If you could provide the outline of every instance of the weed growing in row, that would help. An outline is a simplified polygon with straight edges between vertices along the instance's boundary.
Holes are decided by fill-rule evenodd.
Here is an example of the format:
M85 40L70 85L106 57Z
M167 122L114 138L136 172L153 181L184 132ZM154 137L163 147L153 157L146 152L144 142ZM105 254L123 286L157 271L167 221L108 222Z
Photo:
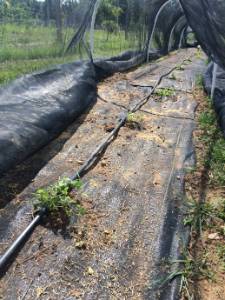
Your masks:
M188 202L189 209L188 213L185 218L184 221L184 225L187 226L187 225L191 226L191 227L194 232L198 232L202 235L203 230L215 226L217 220L221 218L221 221L225 221L225 200L223 200L219 206L216 206L209 203L199 203L193 200Z
M195 260L195 259L191 257L190 253L185 250L184 249L181 259L172 261L170 264L174 269L174 271L173 271L167 275L165 279L161 282L161 287L162 287L174 280L178 278L180 279L180 288L179 292L184 293L187 299L189 300L193 300L194 298L191 289L191 284L190 279L193 280L198 277L198 279L200 275L202 278L206 278L212 280L214 275L213 272L211 272L206 253L204 253L203 257L200 259Z
M126 123L127 127L129 127L131 129L136 129L140 130L143 129L143 120L144 122L143 116L137 113L133 113L129 112L127 118Z
M183 65L178 65L176 68L176 70L180 71L184 71L185 70Z
M173 88L161 88L163 89L159 89L156 91L156 95L160 96L161 97L169 97L173 96L173 95L175 91Z
M63 178L56 183L46 188L38 189L34 195L34 206L35 210L46 209L49 214L56 214L59 212L63 212L66 216L70 216L75 209L77 214L84 214L84 210L78 202L70 194L72 190L78 190L82 187L82 183L80 180L76 180L72 181L71 179L67 178Z

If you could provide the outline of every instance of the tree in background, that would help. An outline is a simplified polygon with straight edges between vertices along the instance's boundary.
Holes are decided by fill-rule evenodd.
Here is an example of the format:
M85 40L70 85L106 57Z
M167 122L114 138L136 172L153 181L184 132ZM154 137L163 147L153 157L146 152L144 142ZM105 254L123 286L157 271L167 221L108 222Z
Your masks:
M62 42L62 15L61 4L61 0L55 0L55 16L57 32L57 40L58 42Z
M107 33L107 39L108 41L109 34L117 32L119 29L119 18L123 11L119 5L119 1L117 0L103 0L100 5L98 12L97 18L96 25L104 29Z
M51 15L52 1L50 0L46 0L44 6L44 14L45 22L45 26L49 26L50 24Z
M22 21L22 20L30 18L30 15L25 3L22 1L18 2L20 1L6 0L8 1L1 0L0 3L0 19L4 22L10 22L8 21L18 22Z

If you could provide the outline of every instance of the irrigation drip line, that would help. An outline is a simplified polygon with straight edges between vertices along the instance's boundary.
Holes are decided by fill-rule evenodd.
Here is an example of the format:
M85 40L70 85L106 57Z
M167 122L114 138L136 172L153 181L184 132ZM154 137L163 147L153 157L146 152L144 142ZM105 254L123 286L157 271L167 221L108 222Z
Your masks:
M140 111L144 113L156 116L163 118L170 118L174 119L187 120L194 121L194 118L182 116L175 116L171 115L161 114L154 112L141 109Z
M45 215L46 211L47 210L41 210L35 217L32 221L22 233L13 243L7 250L4 254L4 255L0 257L0 276L1 274L1 273L4 269L7 264L8 264L12 257L15 253L21 246L26 240L33 231L35 227L39 224L43 216Z
M128 110L128 108L124 105L119 104L113 101L108 102L110 101L108 101L98 94L97 93L97 98L102 101L106 103L111 104L120 108L125 109L123 110Z
M107 147L116 136L118 133L120 129L125 123L127 119L127 114L120 119L118 124L117 125L113 130L102 142L94 151L89 158L82 166L76 174L71 177L71 180L75 180L81 178L94 164L98 158L101 154Z
M153 86L151 85L143 85L131 83L129 84L134 87L147 88L153 88ZM179 89L171 87L171 89L172 89L176 92L180 92L190 94L191 94L193 93L187 90ZM163 89L162 87L161 89Z
M148 110L140 109L140 113L141 112L152 115L157 116L163 118L167 118L188 120L192 121L195 119L190 117L180 116L168 115L155 112ZM97 96L99 100L103 101L105 103L121 108L127 111L129 109L126 106L122 105L119 104L113 101L108 101L98 94ZM177 91L176 89L175 91ZM191 95L191 92L190 93Z
M80 178L86 174L90 168L94 166L94 165L101 155L116 137L120 130L125 124L130 113L134 113L141 109L149 100L152 95L155 91L157 87L161 82L163 78L167 76L177 68L176 66L166 73L160 76L151 91L136 104L132 107L128 108L126 112L123 117L119 119L118 123L113 130L100 144L76 173L70 177L71 180L75 180ZM5 268L9 265L13 257L18 251L23 244L34 230L40 223L43 217L47 212L46 210L42 210L37 213L35 217L27 227L17 239L13 243L0 258L0 276L4 275ZM183 62L187 60L188 59L184 59Z

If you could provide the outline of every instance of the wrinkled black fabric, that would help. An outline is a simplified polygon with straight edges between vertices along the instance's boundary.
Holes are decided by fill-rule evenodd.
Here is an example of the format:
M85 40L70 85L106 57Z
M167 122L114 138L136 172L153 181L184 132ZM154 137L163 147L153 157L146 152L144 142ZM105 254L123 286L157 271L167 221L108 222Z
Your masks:
M46 144L57 135L81 113L96 97L96 88L95 71L93 67L90 63L80 62L59 66L51 70L22 77L6 87L0 89L0 174L40 148Z
M155 42L158 50L164 55L168 53L172 49L178 48L179 44L176 40L180 40L181 35L183 27L179 27L180 22L182 22L182 15L185 20L185 24L187 24L184 15L182 8L180 5L179 1L175 0L167 1L161 1L155 0L157 1L149 1L150 9L150 13L149 19L150 17L149 28L149 34L148 43L151 35L155 18L159 10L162 5L166 4L160 14L158 20L156 24L156 29L154 34ZM169 43L171 47L169 48ZM172 40L169 39L172 38Z
M218 116L218 120L222 130L225 138L225 72L223 68L218 67L216 79L215 91L214 92L213 102L215 109L216 112ZM207 92L209 94L211 93L212 85L212 80L213 74L212 76L213 70L213 63L211 63L208 68L204 78L204 85Z
M225 1L221 0L180 0L182 6L186 15L188 22L192 28L196 35L196 36L204 50L211 59L216 62L223 67L225 67L225 17L224 19L225 11Z
M197 38L203 49L212 61L220 66L217 73L215 90L213 100L215 109L219 118L219 122L225 137L225 17L224 19L225 11L225 1L221 0L180 0L189 24L195 33ZM211 95L213 71L213 62L209 66L204 80L206 91Z
M141 64L144 60L144 53L139 53L127 52L113 59L103 60L99 60L94 63L82 61L64 65L57 66L53 69L46 71L25 76L4 87L0 91L0 175L45 145L60 133L68 125L72 122L86 109L96 100L96 96L97 82L107 76L119 71L124 71Z

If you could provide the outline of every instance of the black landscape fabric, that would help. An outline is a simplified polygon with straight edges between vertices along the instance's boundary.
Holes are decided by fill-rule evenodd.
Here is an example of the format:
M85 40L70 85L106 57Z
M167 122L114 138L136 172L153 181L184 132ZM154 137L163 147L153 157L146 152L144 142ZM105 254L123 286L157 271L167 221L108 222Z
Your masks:
M86 107L96 98L96 90L95 71L90 63L78 62L75 63L59 66L51 70L22 77L6 87L0 89L0 174L46 144L64 129L70 123L83 112Z
M129 51L113 58L101 59L89 51L89 57L91 53L95 61L80 61L70 64L59 66L51 70L22 77L0 90L0 124L1 128L0 135L0 175L45 145L62 131L66 126L72 122L92 103L96 100L96 88L98 80L119 71L125 71L146 61L166 54L170 51L181 47L185 47L190 25L203 49L212 60L223 68L225 64L224 20L225 4L218 0L202 0L198 1L188 0L174 0L166 1L158 0L138 1L134 0L126 2L124 15L120 21L124 30L130 32L134 35L134 42ZM73 47L78 47L86 41L92 19L99 2L104 3L104 1L90 0L83 8L80 24L68 47L68 51ZM221 68L216 90L216 97L215 104L223 128L224 118L224 98L223 83L221 78L223 70ZM97 25L104 21L109 21L107 15L97 16Z

